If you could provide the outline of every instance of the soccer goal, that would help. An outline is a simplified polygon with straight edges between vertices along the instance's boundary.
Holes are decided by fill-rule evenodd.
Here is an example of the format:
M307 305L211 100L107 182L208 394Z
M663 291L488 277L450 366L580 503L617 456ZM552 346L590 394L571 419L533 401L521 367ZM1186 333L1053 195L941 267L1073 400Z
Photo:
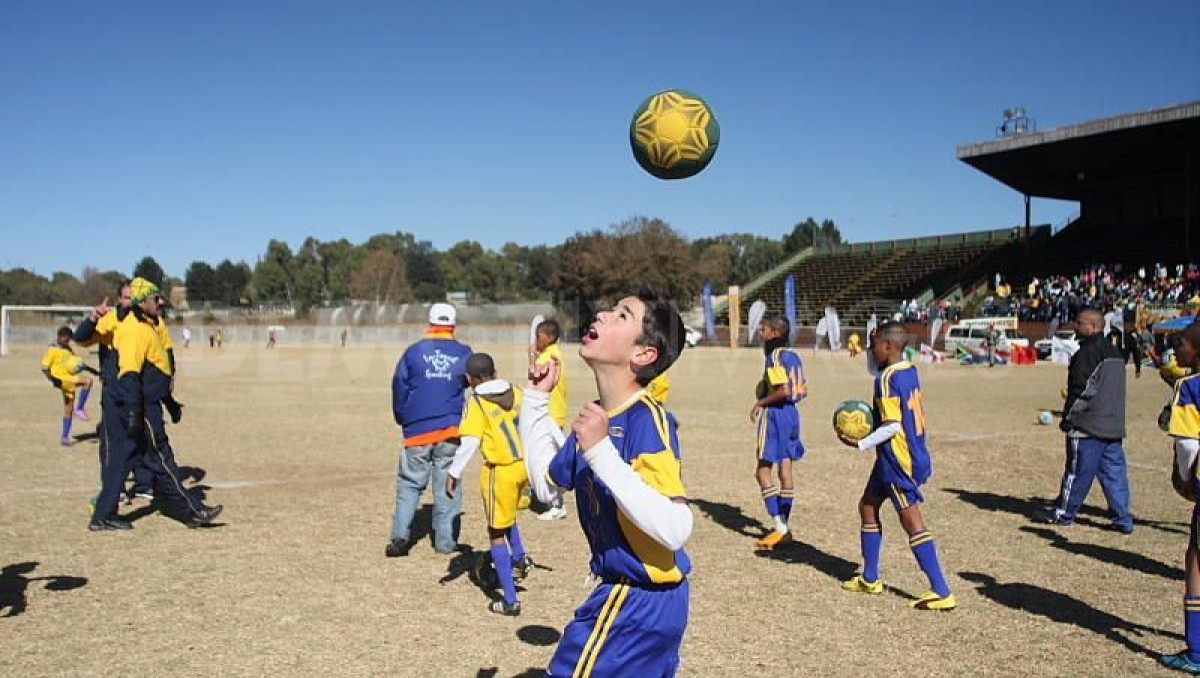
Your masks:
M56 327L65 324L77 325L84 315L91 311L93 307L83 306L57 305L2 305L0 309L0 356L8 355L14 343L36 343L49 344L54 338L53 334Z

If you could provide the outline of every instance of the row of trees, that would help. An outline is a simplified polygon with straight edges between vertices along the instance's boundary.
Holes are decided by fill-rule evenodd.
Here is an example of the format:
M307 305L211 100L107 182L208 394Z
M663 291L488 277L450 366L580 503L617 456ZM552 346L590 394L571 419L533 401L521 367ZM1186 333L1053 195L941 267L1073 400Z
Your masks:
M498 252L487 249L475 240L464 240L441 252L409 233L377 234L358 246L345 239L323 242L310 236L294 252L286 242L272 239L255 265L225 259L216 265L194 260L180 278L169 276L151 256L138 262L131 274L158 282L168 294L174 286L186 285L188 306L288 306L302 316L314 307L360 301L388 304L446 299L447 293L464 293L474 302L549 300L564 306L582 300L609 298L647 282L685 305L694 302L704 281L746 283L806 247L842 243L841 233L830 219L819 224L811 218L799 223L779 240L740 232L690 241L661 219L634 217L612 227L575 234L558 246L505 244ZM48 279L24 269L0 271L0 300L8 304L93 303L112 294L124 273L85 268L80 278L60 271Z

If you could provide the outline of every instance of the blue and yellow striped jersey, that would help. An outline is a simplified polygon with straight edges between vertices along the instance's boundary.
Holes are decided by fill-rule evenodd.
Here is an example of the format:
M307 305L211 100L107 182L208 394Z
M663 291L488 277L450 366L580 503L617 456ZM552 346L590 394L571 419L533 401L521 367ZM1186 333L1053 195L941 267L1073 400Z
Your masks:
M647 393L661 404L665 404L668 400L671 388L671 384L670 379L667 373L663 372L653 379L646 387Z
M806 381L803 370L802 360L797 352L788 348L778 348L766 356L765 373L765 378L770 387L785 386L788 396L786 402L774 404L775 408L794 404L806 397Z
M1170 421L1168 431L1171 436L1200 439L1200 374L1182 377L1175 382L1175 393L1172 401Z
M480 439L480 451L486 462L493 465L501 466L508 465L521 460L524 455L523 446L518 431L517 422L523 397L521 389L513 387L513 397L510 407L505 408L502 404L474 393L467 401L463 418L458 428L460 436L472 436Z
M628 580L630 584L645 586L680 582L690 571L691 565L685 550L672 551L650 538L621 512L609 490L591 471L572 432L552 461L549 470L550 477L558 486L575 491L579 520L591 547L590 571L607 581ZM609 437L624 461L634 469L650 487L670 498L686 498L682 482L679 443L674 423L660 403L644 392L620 410L609 412Z
M881 424L885 422L899 422L902 428L892 439L876 447L885 482L895 482L910 478L918 484L925 482L932 472L931 456L926 443L925 417L917 368L909 361L902 361L887 367L876 375L874 393L875 401L874 405L876 421Z

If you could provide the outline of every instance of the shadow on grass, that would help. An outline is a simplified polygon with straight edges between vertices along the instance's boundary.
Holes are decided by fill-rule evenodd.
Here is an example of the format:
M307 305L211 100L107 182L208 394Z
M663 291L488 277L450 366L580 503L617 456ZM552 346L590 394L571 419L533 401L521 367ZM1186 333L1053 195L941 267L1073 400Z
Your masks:
M741 508L729 504L701 499L690 499L689 504L698 508L704 517L731 531L744 536L759 538L765 535L766 531L759 520L745 514Z
M547 675L544 669L534 668L530 668L518 674L513 675L511 678L542 678ZM479 669L474 678L498 678L499 672L499 668L494 668Z
M980 492L954 488L944 488L943 491L954 495L959 499L979 508L990 511L999 511L1021 516L1031 520L1037 520L1039 516L1052 510L1053 500L1032 497L1026 498L1013 497L984 491ZM1075 523L1089 527L1108 528L1108 512L1085 504L1080 510ZM1186 523L1135 518L1135 525L1170 533L1189 534Z
M1174 580L1183 580L1182 569L1130 551L1093 544L1072 541L1054 530L1029 526L1018 528L1022 532L1032 534L1048 541L1051 547L1075 554L1085 556L1126 569Z
M39 563L29 561L7 565L0 569L0 610L8 610L1 617L14 617L26 611L27 605L26 591L31 583L45 581L44 589L57 592L73 590L83 587L88 583L88 578L64 575L53 575L41 577L30 577L26 576L38 567Z
M557 629L542 625L528 625L518 629L516 636L523 642L529 645L539 646L543 647L555 645L561 638L561 634Z
M1074 626L1103 636L1135 653L1156 659L1159 653L1133 640L1130 635L1140 637L1147 632L1166 638L1182 641L1181 635L1130 621L1104 611L1062 593L1034 585L1019 582L1001 583L990 575L977 572L960 572L961 578L977 584L978 593L1006 607L1049 619L1055 622Z

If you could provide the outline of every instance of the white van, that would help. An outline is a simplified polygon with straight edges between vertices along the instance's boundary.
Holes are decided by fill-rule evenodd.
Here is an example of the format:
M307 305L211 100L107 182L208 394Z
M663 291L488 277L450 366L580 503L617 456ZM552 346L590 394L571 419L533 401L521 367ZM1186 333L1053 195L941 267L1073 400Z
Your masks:
M974 322L956 324L949 329L946 335L944 345L947 352L956 351L960 346L972 351L983 349L989 334L989 326ZM997 326L993 331L997 333L997 347L1003 349L1013 346L1028 347L1030 343L1028 337L1015 328Z

